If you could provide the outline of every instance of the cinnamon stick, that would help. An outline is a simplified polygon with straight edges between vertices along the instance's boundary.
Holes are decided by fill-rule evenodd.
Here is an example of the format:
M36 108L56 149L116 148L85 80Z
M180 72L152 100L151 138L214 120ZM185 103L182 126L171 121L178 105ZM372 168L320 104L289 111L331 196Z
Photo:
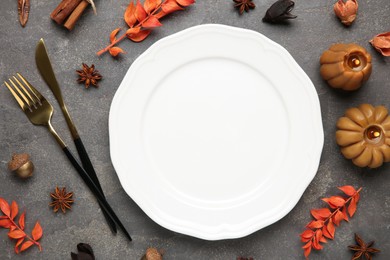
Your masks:
M82 0L69 16L64 25L64 27L68 29L68 30L72 30L79 19L89 4L86 0Z
M54 10L51 14L50 17L58 24L63 24L64 22L79 4L82 1L80 0L62 0L62 1Z

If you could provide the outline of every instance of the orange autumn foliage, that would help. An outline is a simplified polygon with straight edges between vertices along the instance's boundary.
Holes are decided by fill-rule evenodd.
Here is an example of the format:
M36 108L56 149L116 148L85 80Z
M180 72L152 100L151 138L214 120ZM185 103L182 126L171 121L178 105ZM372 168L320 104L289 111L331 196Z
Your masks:
M29 248L34 245L38 246L39 250L42 250L40 243L36 242L41 238L43 234L43 230L38 221L36 223L32 231L32 237L28 236L24 231L25 227L25 215L24 211L19 218L18 224L16 224L16 217L19 211L18 204L13 200L10 206L7 201L0 197L0 210L4 215L0 216L0 227L9 229L8 237L17 240L16 244L14 249L17 254L28 249Z
M115 36L120 32L120 28L113 30L110 35L110 44L105 48L96 53L99 56L108 51L114 58L121 53L126 53L120 47L114 46L124 39L127 38L135 42L140 42L147 38L148 36L154 28L162 26L160 19L168 14L179 10L183 10L186 7L195 3L195 0L145 0L143 6L139 0L136 3L132 0L126 9L124 15L124 19L129 28L127 31L118 38Z
M300 234L301 240L305 244L302 248L304 249L304 256L308 259L312 249L319 250L323 249L322 243L327 243L327 239L334 239L336 226L339 226L342 220L348 221L348 214L351 218L355 213L357 205L360 198L360 192L362 188L355 190L355 187L349 186L337 187L349 197L345 198L340 196L333 196L321 199L328 204L330 208L335 210L332 212L329 208L313 209L311 210L311 214L315 220L313 220L306 225L306 230Z

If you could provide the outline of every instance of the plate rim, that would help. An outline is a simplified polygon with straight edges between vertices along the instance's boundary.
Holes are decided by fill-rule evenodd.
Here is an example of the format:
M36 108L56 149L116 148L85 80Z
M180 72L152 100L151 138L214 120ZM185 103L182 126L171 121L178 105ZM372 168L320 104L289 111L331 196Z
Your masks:
M218 24L203 24L188 28L161 39L154 43L146 50L132 63L115 94L110 107L109 118L109 129L110 155L112 163L119 179L122 187L135 203L153 220L160 225L173 231L199 238L207 240L216 240L238 238L246 236L276 222L288 214L296 205L315 176L318 169L324 142L324 136L321 113L319 98L315 88L309 77L297 63L291 55L285 48L258 32L246 29ZM223 224L219 227L223 230L215 233L210 233L199 231L198 229L176 225L166 220L153 211L149 206L142 202L142 199L128 187L126 187L125 179L121 173L121 165L117 159L120 156L116 154L116 147L113 147L113 130L116 112L119 109L116 104L118 104L124 87L122 87L128 79L131 69L145 57L151 54L161 44L167 41L171 41L181 37L181 35L189 33L196 30L207 30L211 28L221 30L236 31L242 33L247 33L258 36L272 45L280 55L284 55L284 58L288 58L290 63L294 68L307 82L310 87L305 87L306 91L309 91L315 104L313 104L316 115L317 122L313 122L317 127L318 143L316 147L320 147L316 154L312 154L311 163L307 168L307 172L313 172L312 176L300 184L299 192L294 192L295 195L288 207L286 207L270 220L255 224L248 225L243 229L241 224L238 229L232 231L229 225Z

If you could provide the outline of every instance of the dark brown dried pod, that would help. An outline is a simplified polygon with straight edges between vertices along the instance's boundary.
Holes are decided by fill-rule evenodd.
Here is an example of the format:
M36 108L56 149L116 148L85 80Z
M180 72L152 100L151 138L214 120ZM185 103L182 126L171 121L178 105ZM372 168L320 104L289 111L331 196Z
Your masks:
M279 0L273 4L267 11L263 19L261 20L264 22L273 23L277 23L282 22L288 19L295 19L297 16L290 13L293 9L295 4L293 1L289 0Z
M19 20L22 27L25 27L26 23L27 23L30 10L30 0L18 0L18 8Z

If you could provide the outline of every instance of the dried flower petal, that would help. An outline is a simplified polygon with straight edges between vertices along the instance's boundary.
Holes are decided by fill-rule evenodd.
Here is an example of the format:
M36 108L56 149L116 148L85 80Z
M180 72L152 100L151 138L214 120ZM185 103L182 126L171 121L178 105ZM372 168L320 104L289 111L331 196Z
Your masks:
M289 0L279 0L273 4L267 11L263 19L262 20L263 22L274 23L278 23L284 21L288 19L295 19L297 16L290 13L293 9L295 4L293 1Z
M387 33L382 33L375 36L370 42L374 48L384 56L390 56L390 32L385 32Z
M358 5L357 0L346 0L346 2L343 1L345 0L337 0L339 1L335 3L334 7L334 11L336 15L341 21L344 25L348 26L351 25L354 20L355 20L358 9Z

